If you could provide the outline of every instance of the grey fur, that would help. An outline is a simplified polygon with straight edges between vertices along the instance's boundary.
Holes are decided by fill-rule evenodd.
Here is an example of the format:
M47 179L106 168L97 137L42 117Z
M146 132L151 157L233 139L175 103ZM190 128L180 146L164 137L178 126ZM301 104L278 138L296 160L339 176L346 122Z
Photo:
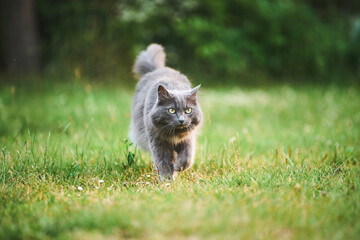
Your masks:
M133 71L137 77L141 77L145 74L149 72L151 72L158 68L165 67L165 60L166 56L162 46L158 44L152 44L147 47L146 51L142 51L138 56L136 61L134 65Z
M141 148L150 152L155 166L161 176L168 179L172 179L177 172L188 169L193 164L194 158L196 131L202 120L202 114L201 109L197 102L197 94L199 86L192 89L190 82L186 77L177 71L165 66L165 54L162 47L156 44L151 44L147 49L139 54L134 67L134 72L141 77L136 87L136 91L133 99L130 130L130 137L132 141ZM169 112L169 108L175 109L176 113L172 114ZM185 113L186 108L192 108L191 113Z

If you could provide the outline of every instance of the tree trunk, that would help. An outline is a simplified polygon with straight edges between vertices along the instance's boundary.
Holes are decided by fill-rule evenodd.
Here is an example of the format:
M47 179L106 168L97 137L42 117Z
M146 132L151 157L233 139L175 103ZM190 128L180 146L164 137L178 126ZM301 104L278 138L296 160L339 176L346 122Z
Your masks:
M39 38L34 5L32 0L0 0L0 15L1 20L0 31L0 54L1 59L0 63L3 70L10 72L18 72L23 73L32 72L36 72L40 70L40 60Z

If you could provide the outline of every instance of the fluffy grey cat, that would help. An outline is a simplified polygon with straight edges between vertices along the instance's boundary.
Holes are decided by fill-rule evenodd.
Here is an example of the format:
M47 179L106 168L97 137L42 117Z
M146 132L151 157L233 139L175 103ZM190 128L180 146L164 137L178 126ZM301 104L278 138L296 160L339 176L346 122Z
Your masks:
M162 178L171 180L179 172L187 169L193 164L196 136L196 130L200 124L202 119L202 113L199 105L197 101L197 93L200 86L192 88L190 83L186 76L175 70L165 66L165 53L162 46L157 44L150 44L145 51L142 51L137 58L133 70L137 77L140 79L136 87L136 91L133 99L130 130L130 137L133 142L145 150L150 151L155 167Z

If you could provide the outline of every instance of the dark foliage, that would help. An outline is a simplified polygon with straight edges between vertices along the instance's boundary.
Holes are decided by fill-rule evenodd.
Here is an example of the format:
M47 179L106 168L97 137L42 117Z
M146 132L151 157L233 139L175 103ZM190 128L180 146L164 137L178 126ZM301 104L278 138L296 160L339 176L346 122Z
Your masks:
M292 79L306 81L331 81L335 79L339 81L359 76L360 34L360 19L355 17L360 8L358 1L307 1L259 0L254 1L240 0L218 1L203 0L163 1L130 0L120 1L77 0L73 1L55 0L51 1L37 0L37 4L45 62L45 72L71 74L99 79L111 76L118 77L130 71L134 58L138 52L151 42L159 42L167 48L169 64L189 73L214 80L220 78L233 82L249 81L254 76L269 76L273 79Z

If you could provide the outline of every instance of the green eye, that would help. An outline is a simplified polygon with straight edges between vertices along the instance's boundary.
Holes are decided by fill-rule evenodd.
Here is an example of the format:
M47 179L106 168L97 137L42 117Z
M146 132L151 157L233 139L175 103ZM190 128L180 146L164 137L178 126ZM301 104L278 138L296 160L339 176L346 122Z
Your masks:
M168 109L169 113L174 114L176 113L176 110L172 108L170 108Z
M187 108L185 111L186 114L190 114L192 111L192 109L191 108Z

